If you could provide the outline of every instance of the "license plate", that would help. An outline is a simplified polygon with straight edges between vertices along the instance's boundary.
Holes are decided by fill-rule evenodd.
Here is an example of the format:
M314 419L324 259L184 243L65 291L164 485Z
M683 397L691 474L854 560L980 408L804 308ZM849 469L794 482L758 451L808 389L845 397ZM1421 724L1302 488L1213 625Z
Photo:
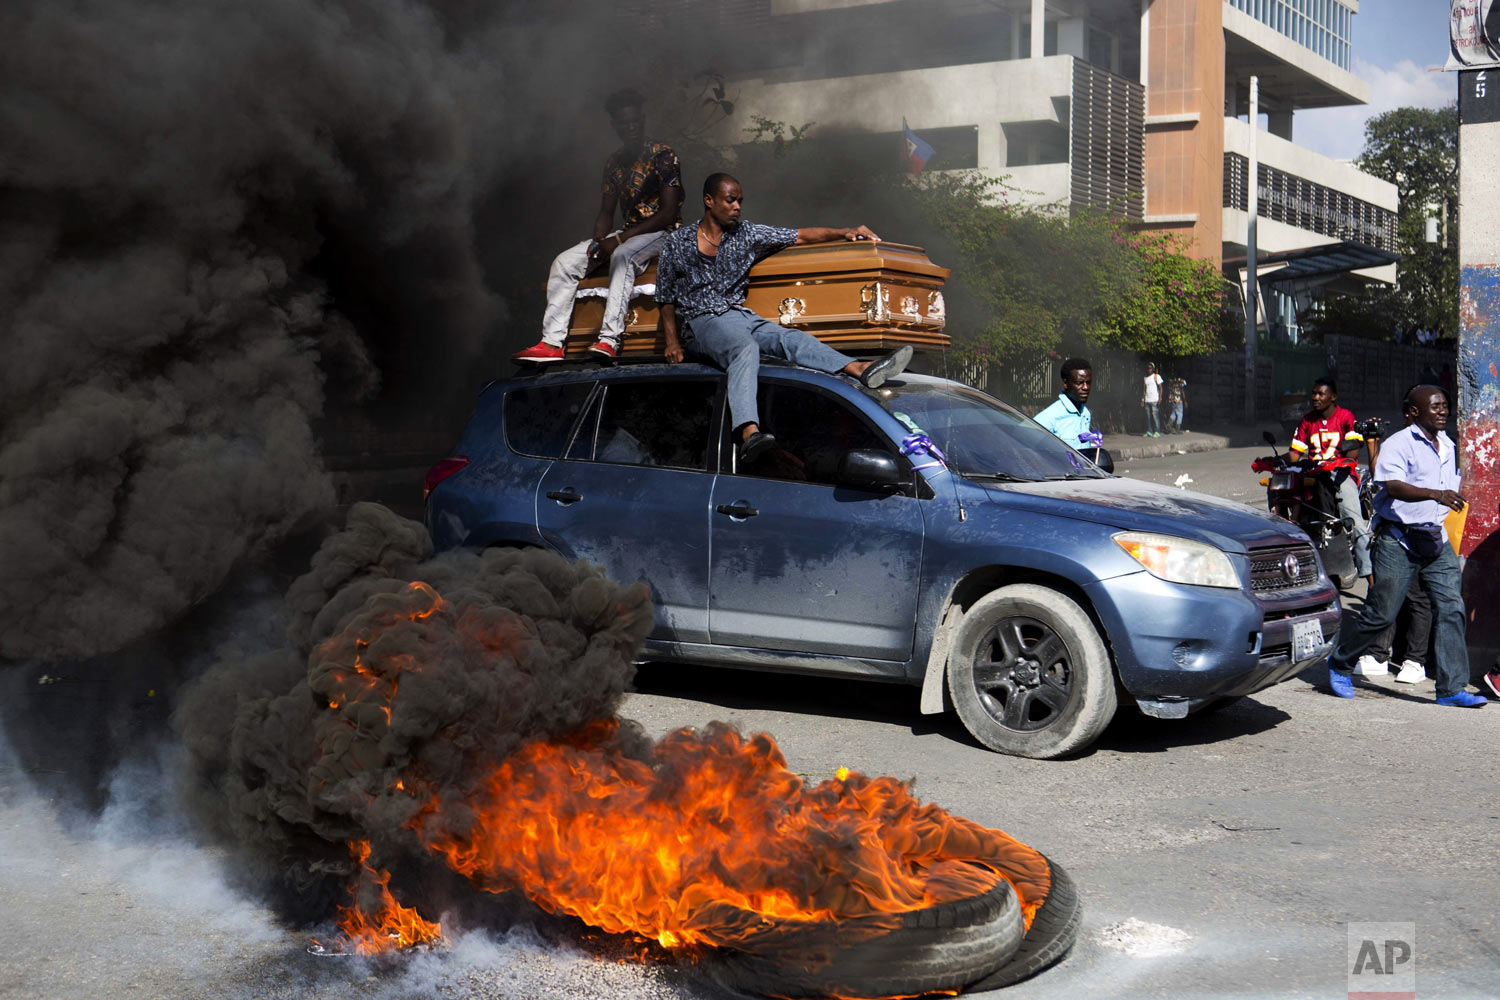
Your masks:
M1320 620L1314 619L1293 623L1292 634L1293 659L1298 661L1312 657L1324 643L1324 636Z

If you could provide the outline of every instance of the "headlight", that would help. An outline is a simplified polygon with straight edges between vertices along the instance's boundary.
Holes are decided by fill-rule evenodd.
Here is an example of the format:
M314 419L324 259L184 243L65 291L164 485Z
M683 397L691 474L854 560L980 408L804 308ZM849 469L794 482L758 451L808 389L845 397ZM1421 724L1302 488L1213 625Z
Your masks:
M1218 548L1204 543L1162 534L1131 531L1113 535L1114 541L1154 576L1167 581L1186 584L1239 589L1241 582L1228 556Z

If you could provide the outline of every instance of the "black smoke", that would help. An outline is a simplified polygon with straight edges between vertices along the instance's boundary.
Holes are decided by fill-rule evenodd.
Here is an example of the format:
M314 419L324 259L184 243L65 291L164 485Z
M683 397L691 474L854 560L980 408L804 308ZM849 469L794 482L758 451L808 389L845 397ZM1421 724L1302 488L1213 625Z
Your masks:
M568 29L567 17L588 24L589 5L421 3L414 0L20 0L0 5L0 572L0 658L86 657L119 649L167 625L220 587L231 572L325 512L335 500L317 432L326 406L363 407L396 422L472 398L478 365L502 335L515 281L494 272L493 247L552 243L552 229L583 229L592 204L568 213L548 199L608 137L595 106L606 84L559 57L591 34ZM535 296L544 270L523 284Z
M425 529L375 504L356 504L344 531L329 538L288 595L292 624L285 647L255 656L227 655L184 691L174 720L189 754L182 795L204 829L231 849L247 882L293 919L323 917L354 874L347 842L369 841L377 864L420 863L423 853L410 824L417 809L438 809L423 825L426 836L462 837L471 827L482 781L524 739L565 737L593 720L613 718L653 616L644 585L620 586L592 567L537 550L454 551L433 557Z

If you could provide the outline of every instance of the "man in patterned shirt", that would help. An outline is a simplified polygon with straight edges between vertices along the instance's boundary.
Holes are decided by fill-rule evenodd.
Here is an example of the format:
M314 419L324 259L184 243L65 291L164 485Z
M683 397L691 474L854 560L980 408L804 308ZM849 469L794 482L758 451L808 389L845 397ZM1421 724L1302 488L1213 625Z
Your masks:
M669 362L681 362L687 349L707 357L727 372L729 403L734 426L740 438L740 461L749 463L776 444L773 435L760 431L756 397L759 357L763 353L823 372L848 374L872 389L904 370L913 350L906 345L874 361L858 361L829 347L806 332L782 326L743 307L751 268L757 261L789 246L843 240L879 240L868 228L780 228L741 221L742 187L736 179L721 172L709 175L703 187L704 216L699 223L676 230L666 240L659 259L656 293Z
M594 224L593 236L560 253L554 260L549 277L541 342L512 356L515 361L541 364L561 360L579 281L596 262L609 262L610 281L600 338L588 350L606 361L617 355L636 278L658 254L668 232L680 225L679 212L683 197L678 158L669 145L645 139L644 97L637 91L625 88L609 96L604 105L622 145L605 163L601 205ZM610 231L617 206L622 214L622 228Z
M1335 380L1325 376L1314 381L1312 395L1313 408L1303 418L1294 434L1290 448L1299 458L1309 458L1316 462L1330 461L1342 455L1356 459L1365 442L1363 436L1357 431L1355 418L1350 410L1337 406L1338 395ZM1353 475L1345 475L1337 488L1337 503L1340 516L1353 521L1353 550L1357 573L1370 582L1372 571L1369 530L1361 511L1358 484Z

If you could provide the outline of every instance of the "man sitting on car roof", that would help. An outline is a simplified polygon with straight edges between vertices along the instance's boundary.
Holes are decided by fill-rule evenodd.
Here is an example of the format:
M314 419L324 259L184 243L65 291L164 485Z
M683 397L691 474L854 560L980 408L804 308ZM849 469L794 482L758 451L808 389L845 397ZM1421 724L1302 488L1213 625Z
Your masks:
M617 356L626 323L627 311L637 278L658 253L669 231L680 225L679 209L683 198L678 157L668 145L645 138L644 96L630 87L611 94L604 105L622 145L605 163L600 207L591 236L556 256L549 275L542 341L511 356L517 362L540 364L564 360L564 347L579 281L595 264L608 262L610 282L599 339L587 350L598 359L611 360ZM617 206L622 216L621 228L610 231Z
M681 362L686 350L703 355L728 372L730 413L739 436L741 460L751 461L775 444L774 436L759 429L756 392L760 353L828 373L843 373L859 379L868 389L903 371L913 352L907 345L873 361L856 361L800 330L784 327L743 307L751 268L757 261L789 246L846 240L879 240L868 228L782 228L741 221L742 186L727 173L713 173L703 186L704 218L669 234L659 255L656 292L669 362Z

